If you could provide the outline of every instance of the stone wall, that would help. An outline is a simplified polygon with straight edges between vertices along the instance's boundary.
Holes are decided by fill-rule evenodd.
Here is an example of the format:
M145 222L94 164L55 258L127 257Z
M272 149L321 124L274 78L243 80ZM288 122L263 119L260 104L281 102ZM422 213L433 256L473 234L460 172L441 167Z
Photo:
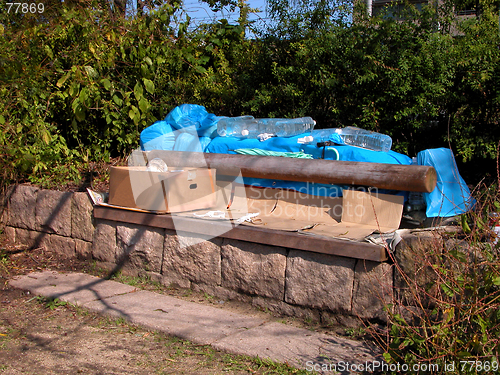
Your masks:
M174 285L201 291L221 299L237 299L282 314L311 319L344 323L354 318L387 320L382 306L394 300L394 273L392 264L355 259L242 241L220 237L202 241L193 233L178 234L172 230L93 218L93 207L87 193L74 193L46 190L24 185L18 185L10 188L2 201L6 207L1 218L6 236L11 240L34 248L43 246L56 251L66 258L76 257L97 263L108 270L120 270L124 273L146 275L166 286Z

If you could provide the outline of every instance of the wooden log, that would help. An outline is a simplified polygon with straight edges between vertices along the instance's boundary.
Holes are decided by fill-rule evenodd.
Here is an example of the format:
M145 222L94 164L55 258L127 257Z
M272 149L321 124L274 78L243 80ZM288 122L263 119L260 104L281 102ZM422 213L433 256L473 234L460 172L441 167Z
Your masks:
M155 150L141 154L146 160L159 157L166 161L168 166L179 167L184 167L188 166L202 168L206 167L216 169L218 175L225 175L236 176L240 174L245 177L341 185L365 186L391 190L423 192L432 192L437 184L437 174L433 167L423 166L391 164L315 159L300 159L281 157L189 152ZM138 157L137 153L134 157Z

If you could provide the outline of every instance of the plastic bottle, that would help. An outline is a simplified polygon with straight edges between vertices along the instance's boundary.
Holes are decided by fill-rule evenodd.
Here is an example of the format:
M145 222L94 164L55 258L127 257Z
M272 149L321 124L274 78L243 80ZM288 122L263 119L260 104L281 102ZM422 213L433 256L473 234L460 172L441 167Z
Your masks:
M159 158L155 158L151 160L150 160L147 165L147 169L148 171L157 172L168 172L168 167L164 160L163 160Z
M315 130L312 133L313 138L316 143L321 142L332 141L336 143L350 145L377 151L388 152L391 148L392 144L392 140L390 136L350 126L343 128L335 128Z
M217 133L221 136L226 137L231 136L239 138L256 138L259 134L263 133L258 127L258 120L251 116L241 116L239 117L229 117L220 119L217 123Z
M343 142L336 132L338 128L330 128L328 129L321 129L313 130L311 133L312 141L309 137L306 141L317 143L323 142L332 141L337 143L337 140Z
M338 129L337 132L345 143L346 144L373 150L378 151L388 152L391 148L392 144L392 140L390 136L362 129L356 127L348 126L349 127Z
M259 138L259 135L266 134L281 137L289 137L304 133L310 132L315 127L315 121L310 117L305 117L292 119L278 118L272 118L256 119L251 116L240 116L242 117L224 118L218 121L217 126L217 131L220 136L233 136L239 138Z
M274 134L279 137L290 137L305 133L311 132L313 129L316 123L311 117L302 117L300 118L291 119L281 118L273 118L259 119L259 123L264 125L265 132L270 134Z

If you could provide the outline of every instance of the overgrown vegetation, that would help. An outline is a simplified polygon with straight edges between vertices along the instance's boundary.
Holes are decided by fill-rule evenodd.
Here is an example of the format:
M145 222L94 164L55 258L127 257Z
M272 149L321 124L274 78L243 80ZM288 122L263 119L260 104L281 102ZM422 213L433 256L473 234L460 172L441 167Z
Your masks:
M231 116L246 114L262 117L293 117L308 115L316 119L319 127L354 125L387 133L393 137L395 150L413 156L422 149L452 145L460 162L467 162L472 172L484 175L493 164L496 142L500 135L498 104L500 95L498 18L492 5L483 4L481 16L458 22L449 3L445 2L440 8L424 7L420 13L408 5L398 19L383 16L367 18L363 9L354 9L350 2L300 2L299 12L288 10L289 2L271 2L275 22L269 30L253 30L258 37L252 40L245 37L245 31L252 27L246 17L248 5L242 1L235 3L241 10L240 24L230 25L225 20L192 28L177 5L167 3L131 18L111 12L107 1L87 0L83 2L47 2L44 13L12 14L3 3L0 19L0 143L2 183L28 180L37 184L62 183L68 180L79 181L95 162L109 161L111 157L122 156L138 146L138 133L181 103L203 104L209 112ZM484 168L478 170L478 160Z
M474 210L462 215L461 230L455 233L436 233L431 246L410 249L416 269L403 271L395 258L395 268L399 278L404 281L404 287L398 290L394 305L388 306L389 320L387 335L373 334L385 350L384 357L389 366L406 366L404 373L460 374L497 373L500 369L500 242L492 228L500 225L500 190L498 183L493 185L479 184L475 192L477 204Z

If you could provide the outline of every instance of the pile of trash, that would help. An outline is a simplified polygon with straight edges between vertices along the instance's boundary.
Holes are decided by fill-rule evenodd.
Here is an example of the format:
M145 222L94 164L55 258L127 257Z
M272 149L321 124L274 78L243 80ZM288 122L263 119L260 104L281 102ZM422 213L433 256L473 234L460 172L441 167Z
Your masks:
M203 106L191 104L183 104L172 110L164 120L158 121L142 131L140 137L141 151L163 150L212 153L272 156L395 164L433 166L438 176L436 188L429 193L391 192L395 194L404 195L406 212L425 211L426 218L443 217L452 217L466 212L472 208L475 203L465 182L459 173L452 151L446 148L422 150L414 159L391 150L392 140L389 136L353 127L326 129L315 129L316 122L309 116L295 119L256 119L251 116L232 117L218 116L207 112ZM270 179L244 178L245 185L306 191L310 194L333 197L342 195L343 188L333 185L276 180Z

